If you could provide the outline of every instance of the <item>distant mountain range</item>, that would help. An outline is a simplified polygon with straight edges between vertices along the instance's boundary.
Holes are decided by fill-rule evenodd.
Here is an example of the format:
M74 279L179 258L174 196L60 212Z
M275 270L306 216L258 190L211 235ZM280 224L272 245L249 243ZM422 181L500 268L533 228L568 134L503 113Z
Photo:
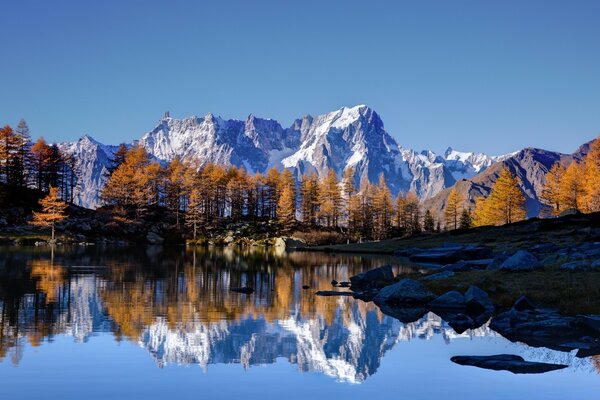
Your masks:
M291 169L298 178L307 173L315 172L322 176L331 168L341 177L346 168L355 167L355 184L366 178L375 183L383 173L393 194L413 192L422 200L428 200L432 207L443 210L445 190L460 182L473 182L470 187L462 191L471 196L480 193L487 193L499 170L499 165L506 165L517 172L530 205L530 214L536 214L539 209L538 197L547 171L555 160L567 160L578 155L568 155L536 149L527 149L514 153L498 156L456 151L450 147L442 156L426 150L419 152L402 147L384 128L383 122L377 113L366 105L359 105L312 117L307 115L297 119L289 128L284 128L276 120L259 118L251 115L244 120L225 120L210 113L203 117L194 116L182 119L171 118L167 113L152 130L131 144L140 144L158 161L166 163L177 157L186 160L192 160L244 167L250 172L264 172L272 167ZM75 201L82 206L92 208L100 206L99 194L106 180L106 171L117 146L101 144L87 135L77 141L59 144L64 151L78 158L79 186Z

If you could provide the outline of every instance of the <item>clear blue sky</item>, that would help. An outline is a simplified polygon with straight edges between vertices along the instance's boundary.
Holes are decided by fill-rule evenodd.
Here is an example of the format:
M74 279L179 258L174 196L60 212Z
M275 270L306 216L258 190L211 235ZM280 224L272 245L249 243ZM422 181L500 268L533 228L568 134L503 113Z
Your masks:
M278 119L285 127L302 114L321 114L345 105L368 104L381 115L388 130L402 145L417 149L430 148L440 152L447 146L500 154L530 145L568 152L600 133L600 1L524 1L375 1L160 1L51 1L1 0L0 123L15 124L22 116L28 121L33 134L54 141L73 140L87 133L108 144L135 139L151 129L166 109L176 118L212 112L226 118L244 118L249 114Z

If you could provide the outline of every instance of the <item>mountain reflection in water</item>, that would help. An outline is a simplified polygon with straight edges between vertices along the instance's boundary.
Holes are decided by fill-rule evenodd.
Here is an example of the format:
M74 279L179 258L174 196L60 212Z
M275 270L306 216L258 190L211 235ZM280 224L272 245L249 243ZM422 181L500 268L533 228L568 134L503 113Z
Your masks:
M206 370L210 364L238 363L247 368L253 365L274 363L278 358L285 358L301 371L316 371L346 382L360 382L376 372L385 353L399 342L441 334L446 341L459 337L496 335L485 326L458 335L437 316L429 313L414 323L404 324L382 313L372 304L346 297L320 297L313 295L317 289L331 289L331 279L342 281L359 272L388 263L396 265L397 272L410 271L393 259L314 253L277 254L258 249L241 251L151 247L143 248L60 247L53 250L46 248L27 249L3 248L0 257L0 360L9 357L15 365L19 364L27 340L33 347L53 340L54 335L69 335L79 342L85 342L98 333L112 333L116 339L132 341L148 351L160 367L169 364L197 364ZM256 289L252 296L231 292L229 287L250 286ZM302 289L302 285L311 285L311 290Z

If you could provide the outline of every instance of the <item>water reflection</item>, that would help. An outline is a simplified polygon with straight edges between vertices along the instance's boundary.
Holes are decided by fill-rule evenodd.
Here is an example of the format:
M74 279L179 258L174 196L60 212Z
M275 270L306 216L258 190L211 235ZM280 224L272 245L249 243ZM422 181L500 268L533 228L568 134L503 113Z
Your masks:
M253 365L273 363L279 358L285 358L301 371L315 371L349 382L360 382L377 371L385 353L398 342L441 335L447 342L456 337L495 335L486 326L458 335L432 312L415 323L404 324L382 313L372 304L348 298L322 298L313 295L316 290L331 288L331 279L342 281L364 270L397 261L391 259L304 253L276 254L255 249L247 251L170 249L150 247L142 249L71 248L21 250L3 247L0 257L0 359L9 358L15 366L22 359L25 342L37 346L59 334L72 336L76 342L86 342L96 333L111 333L116 339L136 342L150 353L159 367L169 364L197 364L206 369L213 363L238 363L247 368ZM251 296L234 293L228 288L248 285L257 289ZM302 285L311 285L311 290L303 290ZM396 265L399 273L407 268Z

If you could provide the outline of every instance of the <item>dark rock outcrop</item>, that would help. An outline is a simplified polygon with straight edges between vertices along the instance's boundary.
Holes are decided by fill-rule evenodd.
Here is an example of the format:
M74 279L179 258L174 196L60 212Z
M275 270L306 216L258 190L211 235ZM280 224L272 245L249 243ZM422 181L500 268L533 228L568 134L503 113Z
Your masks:
M522 374L543 373L566 368L568 365L525 361L522 357L516 355L500 354L501 355L481 356L455 356L451 358L451 361L460 365L469 366L474 366L480 368L495 370L504 370L509 371L515 374Z

